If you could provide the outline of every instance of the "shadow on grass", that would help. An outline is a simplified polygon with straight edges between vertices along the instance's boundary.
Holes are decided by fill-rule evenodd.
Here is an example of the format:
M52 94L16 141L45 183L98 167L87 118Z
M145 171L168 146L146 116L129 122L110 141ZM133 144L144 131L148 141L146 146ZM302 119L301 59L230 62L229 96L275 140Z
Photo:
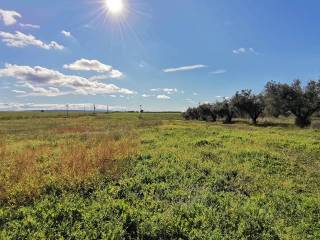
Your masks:
M294 124L287 122L279 122L264 120L258 121L258 122L255 126L250 120L242 119L235 119L233 122L233 124L243 124L258 127L262 127L260 128L267 127L275 127L286 128L290 128L294 127Z
M273 122L267 121L265 122L261 122L256 125L258 127L277 127L286 128L290 128L294 127L294 124L289 123Z

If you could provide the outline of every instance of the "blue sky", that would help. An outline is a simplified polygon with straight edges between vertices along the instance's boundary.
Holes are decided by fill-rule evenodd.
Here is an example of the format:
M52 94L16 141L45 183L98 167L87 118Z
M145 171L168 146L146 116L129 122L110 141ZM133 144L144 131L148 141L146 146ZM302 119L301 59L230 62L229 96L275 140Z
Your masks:
M272 80L288 82L299 77L304 81L320 77L320 20L318 12L320 2L316 0L303 1L299 0L175 0L123 0L124 10L117 14L110 12L106 5L106 0L57 0L53 1L33 0L1 0L0 7L0 110L20 110L61 108L68 103L73 109L91 108L94 103L101 109L105 109L108 104L113 110L137 110L140 104L148 111L183 110L200 102L212 102L231 95L238 90L249 88L257 92L262 90L267 81Z

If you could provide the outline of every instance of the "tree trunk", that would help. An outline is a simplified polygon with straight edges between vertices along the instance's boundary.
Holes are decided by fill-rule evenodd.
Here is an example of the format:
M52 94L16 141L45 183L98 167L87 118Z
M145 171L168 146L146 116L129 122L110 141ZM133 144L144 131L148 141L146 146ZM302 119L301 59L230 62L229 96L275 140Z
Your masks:
M224 124L231 124L232 122L232 116L231 115L227 115L224 121Z
M295 122L296 126L300 126L298 127L303 128L310 126L311 125L311 121L309 116L296 116Z
M252 121L253 125L257 125L257 118L259 117L252 117Z

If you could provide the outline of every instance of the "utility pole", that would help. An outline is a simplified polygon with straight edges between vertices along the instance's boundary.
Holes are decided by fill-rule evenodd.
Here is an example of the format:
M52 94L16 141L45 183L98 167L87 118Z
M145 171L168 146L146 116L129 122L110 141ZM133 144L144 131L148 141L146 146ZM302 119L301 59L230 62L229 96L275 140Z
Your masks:
M66 116L68 119L69 115L69 104L66 104Z
M140 107L139 105L140 109L139 118L142 118L143 109L141 104Z

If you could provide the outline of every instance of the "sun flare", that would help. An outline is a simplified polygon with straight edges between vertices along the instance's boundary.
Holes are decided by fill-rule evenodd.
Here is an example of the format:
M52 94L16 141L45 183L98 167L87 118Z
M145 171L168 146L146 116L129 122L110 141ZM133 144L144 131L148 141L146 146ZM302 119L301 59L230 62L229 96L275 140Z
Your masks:
M108 11L113 14L117 15L124 11L124 5L123 0L105 0L106 6Z

